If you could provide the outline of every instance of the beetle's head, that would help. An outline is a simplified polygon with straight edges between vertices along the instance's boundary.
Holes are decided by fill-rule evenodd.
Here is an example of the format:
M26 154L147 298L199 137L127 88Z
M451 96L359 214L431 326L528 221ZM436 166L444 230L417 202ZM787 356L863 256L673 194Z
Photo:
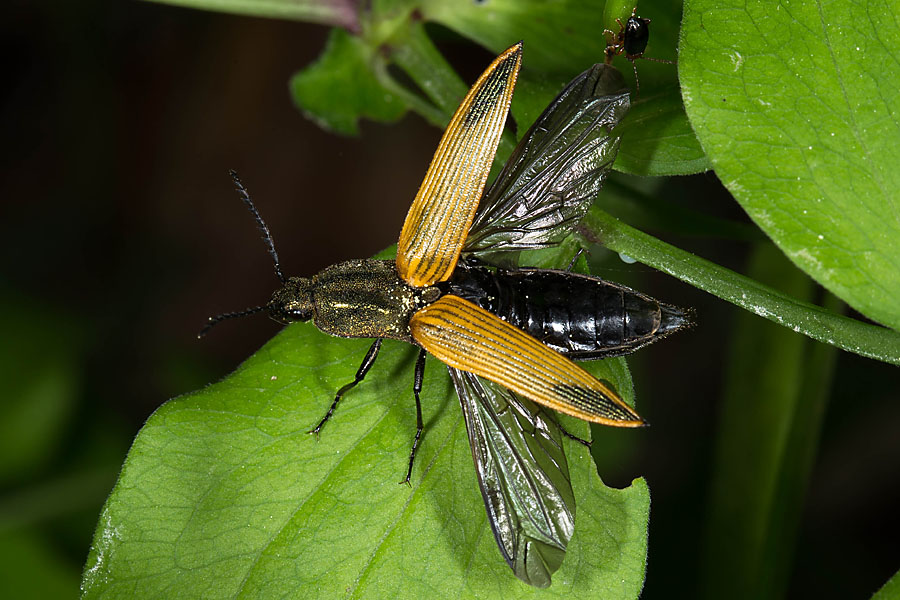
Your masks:
M272 319L284 323L289 323L299 321L308 321L314 314L314 304L312 294L312 282L310 278L289 277L282 288L278 289L267 304L266 309Z

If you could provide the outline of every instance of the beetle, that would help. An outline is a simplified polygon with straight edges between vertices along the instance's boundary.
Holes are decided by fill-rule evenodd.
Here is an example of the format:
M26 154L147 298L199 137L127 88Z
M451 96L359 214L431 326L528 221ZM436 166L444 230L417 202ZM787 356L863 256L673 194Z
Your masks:
M512 252L555 245L575 229L601 186L618 152L619 140L610 133L629 109L630 99L618 70L598 63L571 81L526 133L491 186L482 194L504 125L522 58L521 41L498 56L476 81L450 121L404 223L395 260L353 260L332 265L310 278L283 276L270 232L234 172L235 185L260 227L283 285L265 305L212 317L200 335L222 320L265 311L278 322L312 321L319 330L335 336L375 338L353 380L339 389L323 419L309 432L318 435L346 393L362 381L374 362L385 337L419 346L413 385L417 424L404 482L408 483L423 430L420 396L427 352L447 364L462 407L479 484L498 547L516 576L533 586L546 587L562 562L574 525L575 502L562 443L563 430L552 415L556 410L593 423L636 428L646 423L610 385L593 377L571 359L596 359L628 353L690 325L690 312L658 301L642 293L602 279L561 270L509 268Z
M676 64L672 61L643 56L649 41L650 32L649 27L651 20L637 16L636 12L638 8L634 7L631 15L624 24L617 17L616 21L620 27L619 33L607 29L603 32L606 37L605 60L606 64L611 64L613 58L624 53L627 60L631 61L634 71L637 95L639 92L639 80L635 60L640 59L669 64Z

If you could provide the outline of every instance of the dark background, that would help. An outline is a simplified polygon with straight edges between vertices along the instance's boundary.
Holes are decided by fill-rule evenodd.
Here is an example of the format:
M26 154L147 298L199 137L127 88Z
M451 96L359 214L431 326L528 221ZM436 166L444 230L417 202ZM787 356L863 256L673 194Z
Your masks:
M255 227L233 191L226 170L237 169L271 227L287 274L308 274L342 259L368 256L395 242L404 216L441 133L413 115L392 126L363 123L361 137L348 140L322 131L294 109L286 88L289 77L318 56L328 35L325 27L211 14L145 3L32 3L19 0L7 3L0 36L6 66L2 102L2 201L0 205L0 298L2 401L0 436L0 597L40 597L35 587L18 585L37 577L72 598L100 509L133 437L151 412L166 400L222 378L280 328L264 317L224 325L200 343L195 335L209 315L263 303L278 283ZM654 496L646 597L691 595L697 572L722 369L737 309L647 268L633 273L599 272L680 305L695 306L701 323L693 331L643 351L630 360L642 413L654 426L644 432L610 432L611 444L628 444L625 460L600 467L606 479L619 486L645 475ZM900 416L896 368L842 353L800 535L790 596L867 597L894 573L900 558L894 514L900 502L898 478ZM673 181L670 194L703 211L736 219L746 218L711 174ZM748 248L743 244L669 237L668 241L740 271ZM469 80L485 63L487 54L451 44L443 49Z

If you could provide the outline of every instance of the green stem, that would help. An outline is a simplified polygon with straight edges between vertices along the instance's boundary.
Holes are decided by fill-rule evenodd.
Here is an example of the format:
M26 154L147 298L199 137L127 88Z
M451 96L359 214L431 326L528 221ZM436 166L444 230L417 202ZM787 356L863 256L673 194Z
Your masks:
M630 227L594 206L578 229L586 238L662 271L760 316L817 340L860 355L890 363L900 365L900 333L883 327L868 324L845 317L815 305L798 300L763 284L668 244Z
M437 127L444 127L449 118L440 109L406 88L395 80L387 71L387 64L379 62L374 65L374 74L381 85L392 93L400 97L409 108L420 115L430 124Z
M428 36L422 24L414 21L408 27L400 29L389 41L390 57L410 78L428 98L429 102L413 91L409 90L393 78L388 72L385 66L377 70L376 75L384 86L404 99L413 111L418 113L430 123L441 128L445 128L457 107L467 93L468 87L444 58ZM505 131L501 139L497 157L509 156L515 144L515 139L509 131Z
M391 57L401 69L403 69L445 117L440 126L445 127L450 117L467 92L467 86L444 58L428 36L421 23L412 23L404 31L402 40L390 40L396 44L392 49Z
M428 37L421 23L410 22L396 29L384 42L383 48L387 54L387 60L379 60L374 62L374 73L380 84L399 97L413 110L431 124L442 129L447 125L457 104L466 94L466 86L436 48ZM406 73L419 90L411 90L393 77L388 69L389 62L393 62Z

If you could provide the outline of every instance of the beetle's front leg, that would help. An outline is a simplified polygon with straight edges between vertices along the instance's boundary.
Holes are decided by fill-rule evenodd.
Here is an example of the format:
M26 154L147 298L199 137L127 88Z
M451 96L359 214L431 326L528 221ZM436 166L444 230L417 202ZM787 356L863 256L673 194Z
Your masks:
M317 425L312 429L307 432L314 435L318 438L319 433L326 422L330 419L343 395L362 381L376 359L382 343L382 338L377 338L373 343L363 360L356 374L354 381L344 385L337 392L333 402L325 415Z

